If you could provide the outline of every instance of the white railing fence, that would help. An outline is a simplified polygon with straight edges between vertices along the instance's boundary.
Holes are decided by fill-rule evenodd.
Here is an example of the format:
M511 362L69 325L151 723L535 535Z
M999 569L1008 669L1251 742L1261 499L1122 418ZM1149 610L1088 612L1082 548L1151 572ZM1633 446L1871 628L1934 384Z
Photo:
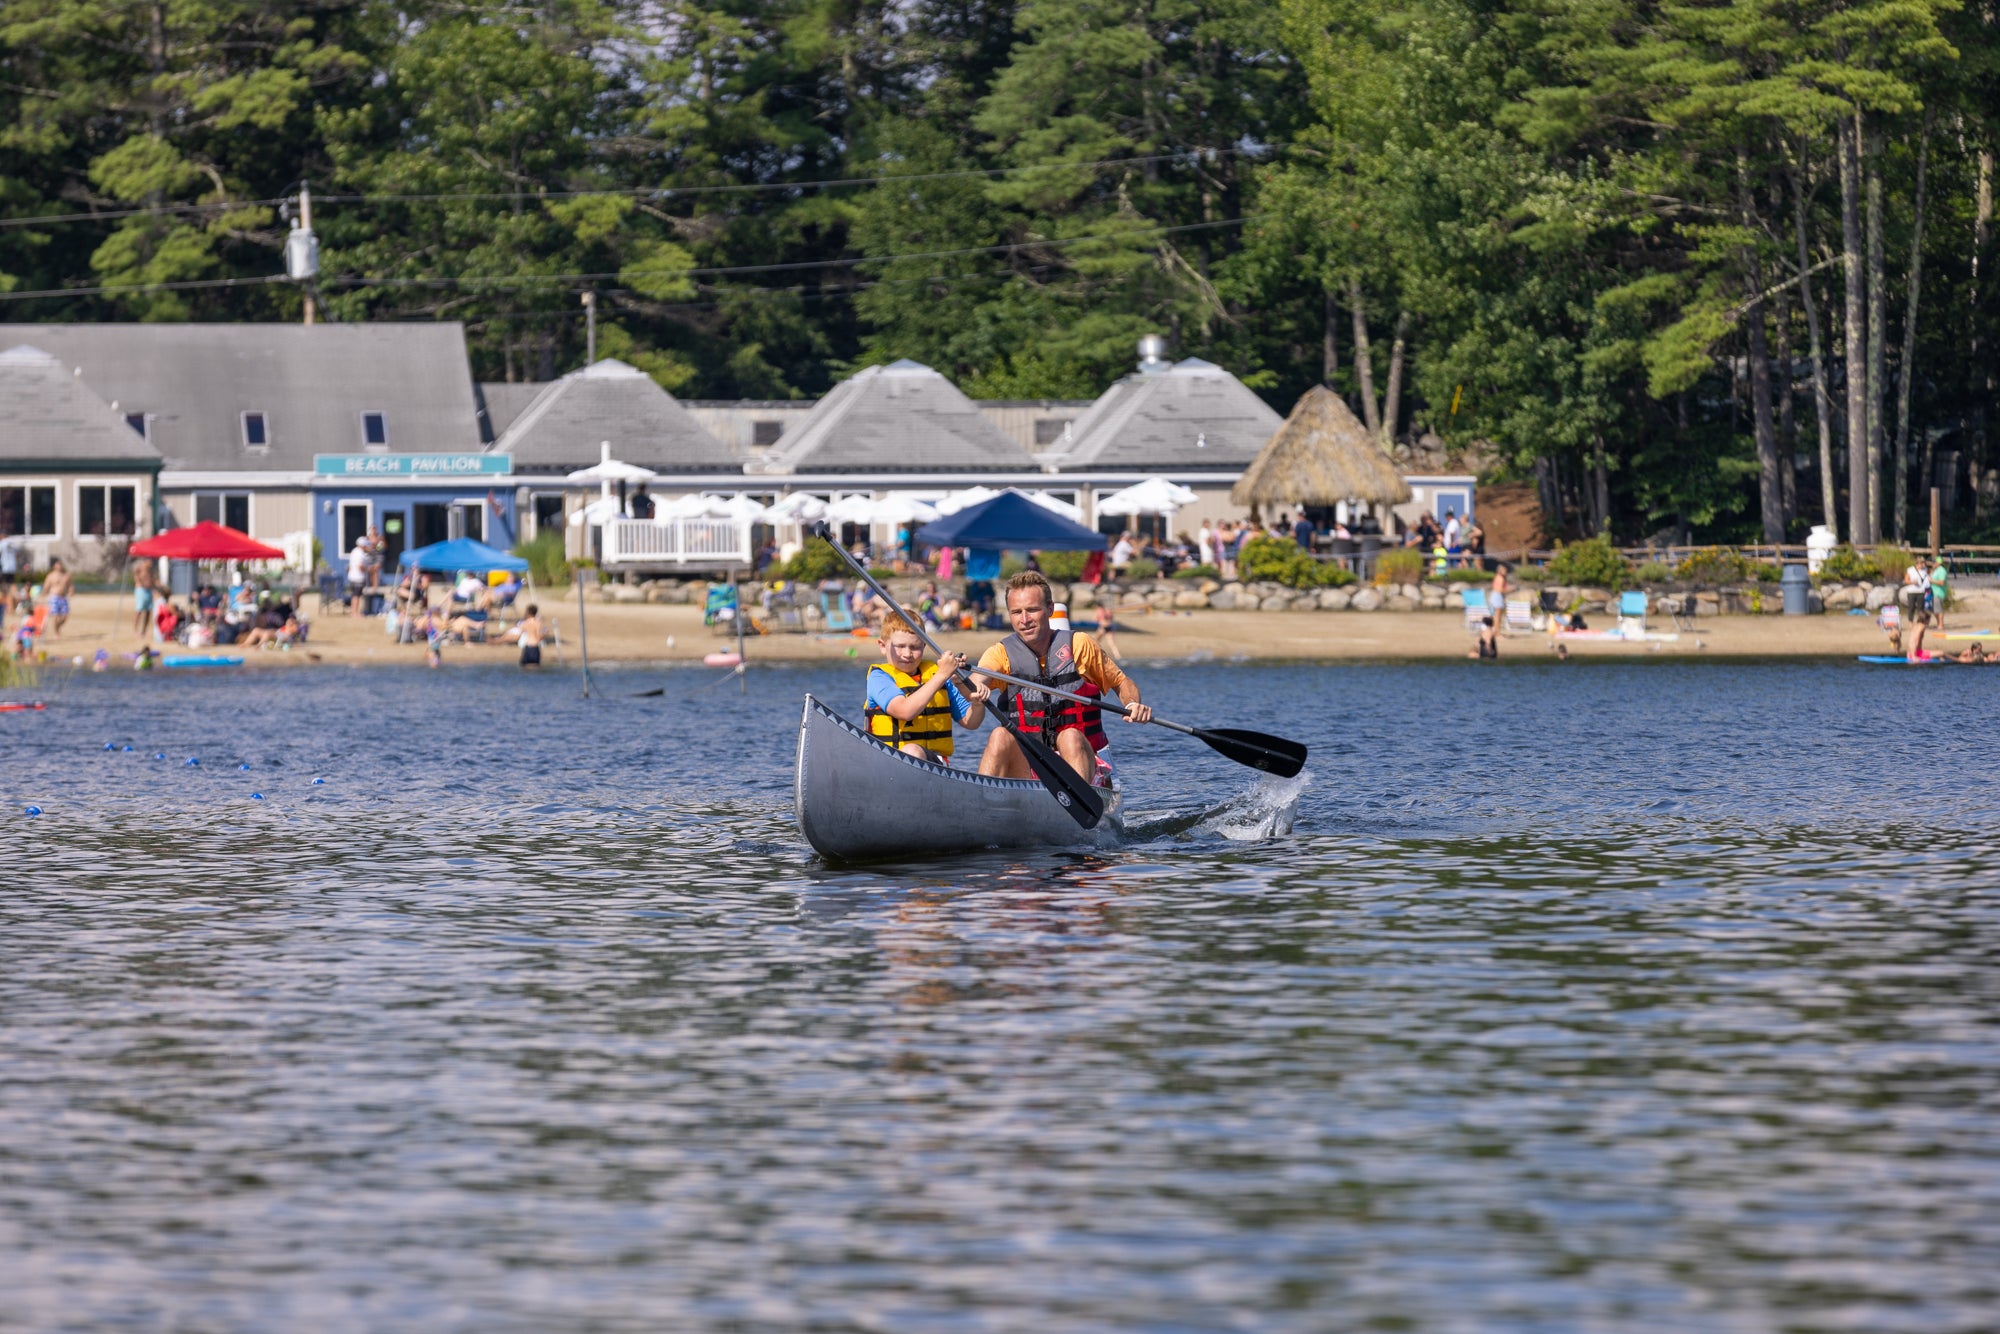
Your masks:
M615 519L603 525L603 563L607 568L622 565L684 565L715 566L751 563L751 524L730 519L696 518L658 521L639 519Z

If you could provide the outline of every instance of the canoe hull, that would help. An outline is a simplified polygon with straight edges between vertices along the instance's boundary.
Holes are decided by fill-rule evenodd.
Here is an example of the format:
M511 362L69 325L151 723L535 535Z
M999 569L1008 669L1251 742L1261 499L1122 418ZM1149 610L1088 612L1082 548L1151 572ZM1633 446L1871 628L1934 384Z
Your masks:
M797 752L795 797L798 825L810 845L823 856L841 861L908 860L986 848L1090 846L1116 826L1117 794L1108 792L1104 819L1097 831L1082 829L1039 782L982 777L970 769L942 767L906 756L877 741L809 695L805 699Z

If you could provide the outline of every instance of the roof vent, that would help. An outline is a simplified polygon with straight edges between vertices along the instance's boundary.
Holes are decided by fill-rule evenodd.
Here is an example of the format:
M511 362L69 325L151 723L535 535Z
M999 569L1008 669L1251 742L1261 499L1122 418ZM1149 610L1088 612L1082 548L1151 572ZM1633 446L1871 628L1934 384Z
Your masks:
M1138 370L1143 374L1157 374L1165 371L1170 367L1165 357L1167 346L1166 340L1158 335L1148 335L1139 339L1138 348L1140 359Z

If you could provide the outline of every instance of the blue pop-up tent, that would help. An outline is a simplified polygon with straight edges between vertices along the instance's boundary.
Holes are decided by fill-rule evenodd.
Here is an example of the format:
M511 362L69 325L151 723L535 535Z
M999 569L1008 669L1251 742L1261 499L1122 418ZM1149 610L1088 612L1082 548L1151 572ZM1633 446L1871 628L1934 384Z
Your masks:
M917 530L913 537L918 544L940 547L949 546L980 550L1105 550L1108 541L1103 535L1070 520L1012 489L991 499L943 517Z
M403 552L400 563L403 567L434 572L453 573L464 571L483 573L496 570L522 573L529 569L528 561L487 545L475 539L462 537Z

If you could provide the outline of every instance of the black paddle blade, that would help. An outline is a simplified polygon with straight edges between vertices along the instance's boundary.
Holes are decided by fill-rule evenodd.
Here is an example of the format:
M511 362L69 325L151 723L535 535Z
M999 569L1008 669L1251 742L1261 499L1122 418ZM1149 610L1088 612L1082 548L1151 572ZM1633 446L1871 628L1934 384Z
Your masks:
M1282 777L1296 776L1302 769L1307 757L1307 748L1303 744L1280 737L1242 729L1194 729L1193 734L1219 753L1240 764Z
M1097 789L1056 752L1037 737L1008 728L1040 781L1083 829L1094 829L1103 818L1103 797Z

